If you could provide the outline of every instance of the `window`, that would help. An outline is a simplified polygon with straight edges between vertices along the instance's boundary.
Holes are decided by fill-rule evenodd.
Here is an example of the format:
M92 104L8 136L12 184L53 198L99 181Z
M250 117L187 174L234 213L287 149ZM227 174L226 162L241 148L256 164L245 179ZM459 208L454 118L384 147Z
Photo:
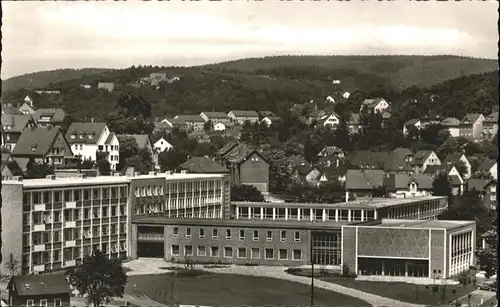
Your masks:
M294 235L294 241L296 242L300 242L300 232L298 231L296 231Z
M47 307L47 300L45 299L41 299L40 302L40 307Z
M228 258L232 258L233 256L233 252L232 247L225 247L224 250L224 257Z
M30 307L34 306L34 300L27 300L27 306Z
M496 194L492 194L491 196L490 194L490 200L492 201L496 201Z
M178 237L178 227L174 227L173 230L173 237L176 238Z
M218 231L217 229L213 229L212 231L212 235L213 239L218 239Z
M302 250L298 249L294 249L293 252L293 260L302 260Z
M264 258L267 259L274 259L274 249L270 248L266 248L265 251Z
M282 242L286 242L286 231L281 231L280 236L280 241Z
M191 228L186 228L186 238L191 238Z
M206 247L204 246L198 246L197 249L197 255L200 256L206 256Z
M254 259L260 259L260 248L252 248L251 251L251 258Z
M193 250L192 246L188 245L186 245L184 249L184 252L185 256L192 256L193 254Z
M271 242L272 240L272 231L267 231L266 240L266 241Z
M282 260L287 260L288 258L288 250L286 249L279 249L279 259Z
M244 230L240 230L239 233L239 240L244 240L245 238L245 232Z
M199 237L200 239L204 239L205 237L205 233L204 228L200 228L199 231Z
M246 248L244 247L239 247L238 250L238 258L246 258Z
M253 239L254 241L258 241L259 239L259 232L258 230L254 230L253 235Z
M212 246L211 249L211 257L218 257L219 255L219 247L217 246Z
M174 255L178 256L180 252L180 250L179 245L172 245L171 248L171 254Z
M54 307L60 307L62 306L62 302L61 299L55 299L54 302Z
M226 238L227 240L231 240L231 229L226 229Z

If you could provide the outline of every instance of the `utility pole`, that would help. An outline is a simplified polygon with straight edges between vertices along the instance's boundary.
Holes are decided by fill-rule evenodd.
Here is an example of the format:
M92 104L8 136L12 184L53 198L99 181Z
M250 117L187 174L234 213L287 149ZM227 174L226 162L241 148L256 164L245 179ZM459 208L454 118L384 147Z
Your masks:
M311 307L315 306L314 305L314 266L313 247L313 237L311 232L310 250L311 264L311 304L310 302Z

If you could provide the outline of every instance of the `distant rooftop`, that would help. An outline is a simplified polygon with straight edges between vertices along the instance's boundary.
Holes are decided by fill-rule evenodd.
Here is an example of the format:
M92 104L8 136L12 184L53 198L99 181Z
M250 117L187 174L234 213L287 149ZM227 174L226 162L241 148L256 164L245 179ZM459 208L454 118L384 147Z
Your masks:
M2 181L2 185L14 184L21 185L26 188L36 188L58 186L80 186L93 185L116 184L126 184L133 180L152 179L160 179L164 178L166 181L183 180L210 179L223 178L224 174L200 174L178 173L170 174L160 173L156 175L121 176L104 176L80 178L76 177L61 177L53 179L49 179L45 178L41 179L23 179L22 181L12 180L8 180Z
M447 196L422 196L422 197L400 198L402 199L388 198L374 198L371 200L358 200L346 202L332 203L280 203L258 202L230 202L234 205L253 207L277 206L291 208L318 208L333 209L337 208L342 209L377 209L381 208L426 201L433 200L447 199Z
M386 227L393 227L416 228L420 229L439 228L443 228L449 230L459 227L475 224L475 221L467 221L445 220L411 220L389 219L382 219L380 224L377 226Z

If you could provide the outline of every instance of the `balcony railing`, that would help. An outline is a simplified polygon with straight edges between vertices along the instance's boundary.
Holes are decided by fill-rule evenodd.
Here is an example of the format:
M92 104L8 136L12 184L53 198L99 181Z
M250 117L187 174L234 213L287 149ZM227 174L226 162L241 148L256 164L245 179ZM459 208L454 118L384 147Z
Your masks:
M164 236L163 234L151 233L141 233L138 235L138 239L140 240L157 241L162 241L164 240Z
M41 224L39 225L33 225L33 231L37 232L41 231L45 231L45 224Z
M34 245L34 252L41 252L45 251L45 245L43 244L36 244L38 245Z

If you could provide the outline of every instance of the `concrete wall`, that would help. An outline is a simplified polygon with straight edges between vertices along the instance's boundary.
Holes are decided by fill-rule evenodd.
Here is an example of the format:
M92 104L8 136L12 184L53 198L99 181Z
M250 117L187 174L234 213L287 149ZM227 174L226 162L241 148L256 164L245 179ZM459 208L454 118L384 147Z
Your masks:
M11 254L13 255L13 259L18 263L16 272L14 274L21 274L22 260L23 232L22 221L23 216L22 212L23 192L22 185L18 184L2 184L1 192L2 196L1 218L2 228L2 244L1 248L2 260L0 264L0 272L3 274L9 274L6 264L9 260Z
M357 241L358 249L358 256L394 257L409 258L427 258L429 254L429 231L426 229L412 229L385 227L358 227L358 237Z
M351 271L355 272L356 268L356 246L357 242L356 237L356 227L342 227L342 265L347 265Z
M429 265L429 277L433 279L433 270L441 270L443 275L445 271L445 259L446 255L445 240L445 229L432 229L431 232L431 243L430 241L431 251Z
M254 153L254 154L247 158L247 160L240 164L240 180L241 184L252 185L254 186L262 192L269 192L269 164L261 158L258 154ZM256 158L259 160L252 160Z

